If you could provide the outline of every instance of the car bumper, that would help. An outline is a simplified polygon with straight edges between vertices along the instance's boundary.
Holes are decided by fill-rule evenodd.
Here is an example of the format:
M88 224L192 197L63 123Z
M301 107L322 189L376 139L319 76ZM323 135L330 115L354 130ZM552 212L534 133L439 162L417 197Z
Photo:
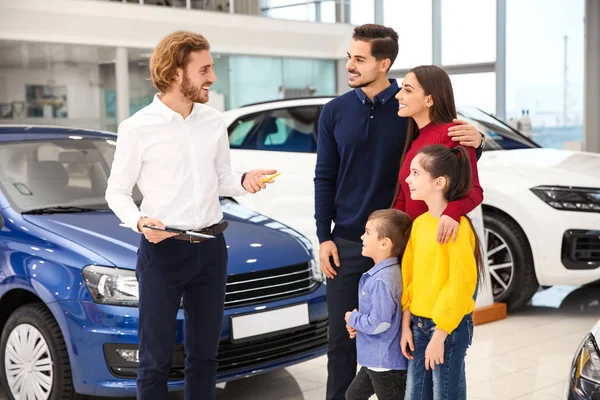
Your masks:
M319 285L315 290L305 295L283 300L225 310L219 347L219 365L217 380L222 382L262 373L308 360L325 354L327 349L327 312L324 285ZM65 317L63 330L67 328L70 339L68 344L75 389L80 394L117 397L136 395L136 363L127 361L116 353L116 348L137 350L138 308L111 306L80 302L63 302L58 304ZM237 344L230 341L230 316L255 312L257 308L264 311L303 303L308 304L309 325L271 334ZM183 390L183 360L184 330L183 309L177 315L177 329L172 368L169 377L169 391Z
M538 281L542 286L565 285L583 285L600 280L600 213L560 211L545 205L536 210L532 210L532 220L527 224L522 224L523 227L529 226L526 232L532 248Z

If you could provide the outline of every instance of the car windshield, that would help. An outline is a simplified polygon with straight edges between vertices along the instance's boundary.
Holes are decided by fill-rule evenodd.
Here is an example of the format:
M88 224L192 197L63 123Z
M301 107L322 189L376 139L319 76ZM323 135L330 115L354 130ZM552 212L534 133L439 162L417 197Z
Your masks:
M110 139L67 139L0 143L0 188L13 207L20 212L50 208L62 207L62 212L75 212L76 208L108 209L105 194L110 170L116 147L115 141ZM139 204L143 198L136 186L133 192L134 201Z
M486 113L474 107L460 107L458 110L458 118L465 120L472 124L481 132L486 134L487 141L483 151L500 150L507 150L537 148L540 146L509 126Z

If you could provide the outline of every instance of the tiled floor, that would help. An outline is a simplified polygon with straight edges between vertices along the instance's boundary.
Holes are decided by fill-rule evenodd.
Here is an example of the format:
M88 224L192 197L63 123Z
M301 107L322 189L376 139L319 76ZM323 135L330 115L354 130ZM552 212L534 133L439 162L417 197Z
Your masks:
M531 306L512 314L505 320L475 327L474 345L468 351L467 364L468 398L475 400L489 399L494 400L553 400L562 399L563 390L574 353L584 336L600 317L600 285L585 288L557 287L539 292L534 298ZM219 385L217 400L325 400L326 358L322 357L317 359L273 373Z
M582 288L556 287L537 293L530 306L512 314L505 320L476 327L473 344L468 353L467 364L468 398L472 400L512 400L554 400L561 399L570 364L576 348L584 336L600 317L600 285ZM326 356L308 362L266 374L218 385L217 400L325 400ZM180 392L171 396L173 400L183 398ZM1 394L0 399L6 399Z

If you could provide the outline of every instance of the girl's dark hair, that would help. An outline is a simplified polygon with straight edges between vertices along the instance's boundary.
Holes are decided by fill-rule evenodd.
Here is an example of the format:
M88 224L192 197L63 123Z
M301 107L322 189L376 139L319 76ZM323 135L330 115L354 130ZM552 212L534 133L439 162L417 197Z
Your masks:
M422 148L419 152L421 156L421 167L435 179L439 177L445 177L447 181L447 185L444 192L446 200L450 202L457 200L466 196L472 187L472 170L471 165L467 151L464 147L459 146L451 149L443 145L433 145ZM471 226L475 239L475 248L474 255L477 266L479 287L484 284L485 268L481 248L481 243L477 234L469 217L465 216Z
M430 110L430 119L433 124L445 124L453 122L457 117L455 102L451 81L447 73L440 67L433 65L423 65L411 69L408 73L413 73L424 91L425 95L431 95L433 99L434 103ZM400 161L400 169L409 150L413 141L418 137L419 131L418 125L413 118L409 118L405 146ZM398 195L401 186L398 182L392 205L393 207Z

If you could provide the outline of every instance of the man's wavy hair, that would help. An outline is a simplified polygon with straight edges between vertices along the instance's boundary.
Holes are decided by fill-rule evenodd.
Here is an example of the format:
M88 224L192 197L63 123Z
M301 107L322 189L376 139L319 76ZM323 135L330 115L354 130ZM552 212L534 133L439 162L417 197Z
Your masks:
M210 45L206 38L200 34L186 31L177 31L163 38L156 47L150 60L150 72L152 81L154 85L161 93L165 93L170 87L176 76L177 68L182 68L184 71L189 62L189 53L199 51L210 50Z

